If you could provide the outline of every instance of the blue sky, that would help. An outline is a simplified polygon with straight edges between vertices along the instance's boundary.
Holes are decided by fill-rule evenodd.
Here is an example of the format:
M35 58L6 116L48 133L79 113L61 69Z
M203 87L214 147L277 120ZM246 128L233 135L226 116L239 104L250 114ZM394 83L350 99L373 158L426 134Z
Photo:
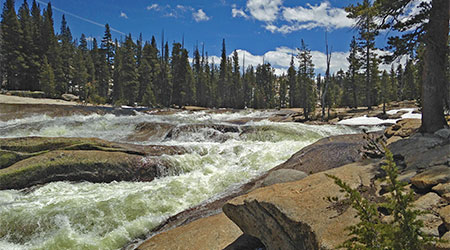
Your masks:
M263 59L271 64L277 69L277 73L282 73L289 66L290 56L300 44L302 38L313 52L313 60L317 68L316 72L323 72L325 67L324 50L325 45L324 38L327 29L329 42L333 49L332 70L347 69L346 58L350 41L356 31L352 29L353 21L347 18L343 7L356 2L344 0L313 1L275 0L240 0L236 1L222 0L211 1L199 0L135 0L126 1L122 0L78 0L74 1L60 0L51 0L54 8L55 29L58 33L62 14L65 14L70 28L77 39L83 32L86 36L100 40L103 35L105 22L109 24L115 31L112 36L119 39L130 32L135 39L141 32L145 40L150 40L153 34L160 45L162 29L164 30L165 38L170 44L174 41L180 42L184 34L185 46L191 53L197 43L200 47L204 42L205 50L218 62L221 50L222 38L226 40L227 53L238 50L241 60L245 52L246 60L246 65L262 63ZM49 0L39 0L42 9ZM381 36L378 40L379 45L383 45L385 37ZM23 0L16 0L17 7L21 4Z

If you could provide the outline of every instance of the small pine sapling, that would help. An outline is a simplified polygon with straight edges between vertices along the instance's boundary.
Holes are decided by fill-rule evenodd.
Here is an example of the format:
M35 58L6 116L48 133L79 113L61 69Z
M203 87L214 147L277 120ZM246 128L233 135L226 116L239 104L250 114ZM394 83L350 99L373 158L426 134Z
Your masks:
M385 154L386 158L385 163L382 168L385 173L385 177L380 180L387 182L387 194L384 202L375 202L365 198L361 194L358 190L352 188L336 176L328 175L341 189L340 192L345 192L346 200L357 212L360 222L354 225L348 227L350 238L345 241L340 247L348 249L365 249L369 250L382 249L386 249L401 250L406 249L417 250L424 249L426 245L439 240L434 237L426 235L420 230L423 226L423 222L417 217L425 212L413 209L414 193L412 190L406 191L406 183L398 180L398 169L393 159L393 154L385 147ZM384 215L379 211L386 211L394 219L390 220L382 220ZM337 199L328 198L332 202Z

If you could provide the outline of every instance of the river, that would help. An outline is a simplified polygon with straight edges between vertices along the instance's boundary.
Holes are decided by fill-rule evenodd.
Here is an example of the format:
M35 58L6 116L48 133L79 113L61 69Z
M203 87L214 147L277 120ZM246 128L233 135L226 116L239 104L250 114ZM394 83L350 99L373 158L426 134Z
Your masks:
M329 125L319 126L296 123L276 123L262 118L274 115L275 111L248 111L217 113L211 113L207 111L193 112L184 111L173 114L157 115L139 113L135 115L119 116L108 114L73 115L58 117L51 117L44 114L36 114L21 118L0 122L0 137L46 136L51 137L95 137L111 141L144 144L176 145L186 148L188 153L182 155L160 156L171 163L177 171L150 182L117 182L97 184L87 183L54 182L31 190L8 190L0 191L0 249L119 249L137 237L147 232L170 216L209 199L214 199L251 179L287 160L292 154L321 138L332 135L354 133L359 130L350 127ZM250 121L240 127L252 128L248 133L216 131L211 125L190 130L182 130L168 138L162 133L147 140L140 141L132 138L138 124L147 123L168 124L175 127L188 126L195 124L214 124L231 125L227 121L244 118L258 118L256 122Z

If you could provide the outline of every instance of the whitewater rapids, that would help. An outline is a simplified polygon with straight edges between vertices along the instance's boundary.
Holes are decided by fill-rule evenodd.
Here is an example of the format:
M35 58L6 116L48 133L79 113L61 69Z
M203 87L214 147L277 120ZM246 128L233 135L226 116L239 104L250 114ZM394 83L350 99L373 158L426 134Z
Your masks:
M214 114L206 111L198 112L189 112L185 111L169 115L155 115L139 113L133 116L97 115L75 115L60 117L50 117L44 114L37 114L23 118L0 122L0 138L35 136L56 137L95 137L111 141L144 144L176 145L186 148L188 153L182 155L160 156L169 162L178 171L150 182L117 182L97 184L85 182L80 183L56 182L28 190L8 190L0 191L0 249L119 249L137 237L146 233L170 216L209 199L214 199L287 160L290 156L304 147L324 137L341 134L357 133L358 129L337 125L314 126L297 123L273 123L264 118L274 114L269 111L245 111L230 113ZM174 127L187 126L195 124L207 124L231 125L229 121L243 118L256 118L261 121L247 123L240 126L238 132L220 132L209 126L191 130L184 130L175 136L167 137L165 133L145 141L130 141L129 137L136 133L136 124L147 123L169 124ZM243 133L244 126L251 129Z

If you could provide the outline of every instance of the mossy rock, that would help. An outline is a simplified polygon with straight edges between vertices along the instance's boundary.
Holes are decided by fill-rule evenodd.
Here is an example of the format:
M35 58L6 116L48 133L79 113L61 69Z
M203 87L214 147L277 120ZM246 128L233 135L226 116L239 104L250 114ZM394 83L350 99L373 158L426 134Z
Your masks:
M0 189L20 189L56 181L86 181L93 182L130 181L150 181L164 173L165 167L170 165L157 158L147 158L143 162L143 156L159 156L165 154L171 155L185 153L185 149L174 146L152 145L139 145L110 142L94 138L57 138L35 137L27 137L25 138L12 138L0 139Z
M18 153L9 151L0 150L0 169L6 168L7 167L22 159Z
M22 153L30 153L34 154L39 153L45 153L54 150L95 150L113 152L122 152L139 155L149 155L156 156L164 154L172 155L175 154L182 154L186 152L183 148L174 146L154 145L138 145L132 144L111 142L95 138L82 138L48 137L23 137L21 138L8 138L0 139L0 150L17 152Z
M143 161L142 156L129 154L121 152L108 152L93 150L88 151L78 150L69 151L63 150L58 150L42 154L20 161L5 169L0 169L0 189L20 189L36 185L43 184L55 181L87 181L97 183L116 181L131 181L152 180L158 176L160 170L157 166L162 164L158 162Z
M24 137L22 138L8 138L0 140L0 149L5 150L20 152L32 153L55 150L64 148L69 147L74 147L78 145L90 145L91 148L102 147L114 147L113 144L103 140L92 138L75 138L53 137Z

